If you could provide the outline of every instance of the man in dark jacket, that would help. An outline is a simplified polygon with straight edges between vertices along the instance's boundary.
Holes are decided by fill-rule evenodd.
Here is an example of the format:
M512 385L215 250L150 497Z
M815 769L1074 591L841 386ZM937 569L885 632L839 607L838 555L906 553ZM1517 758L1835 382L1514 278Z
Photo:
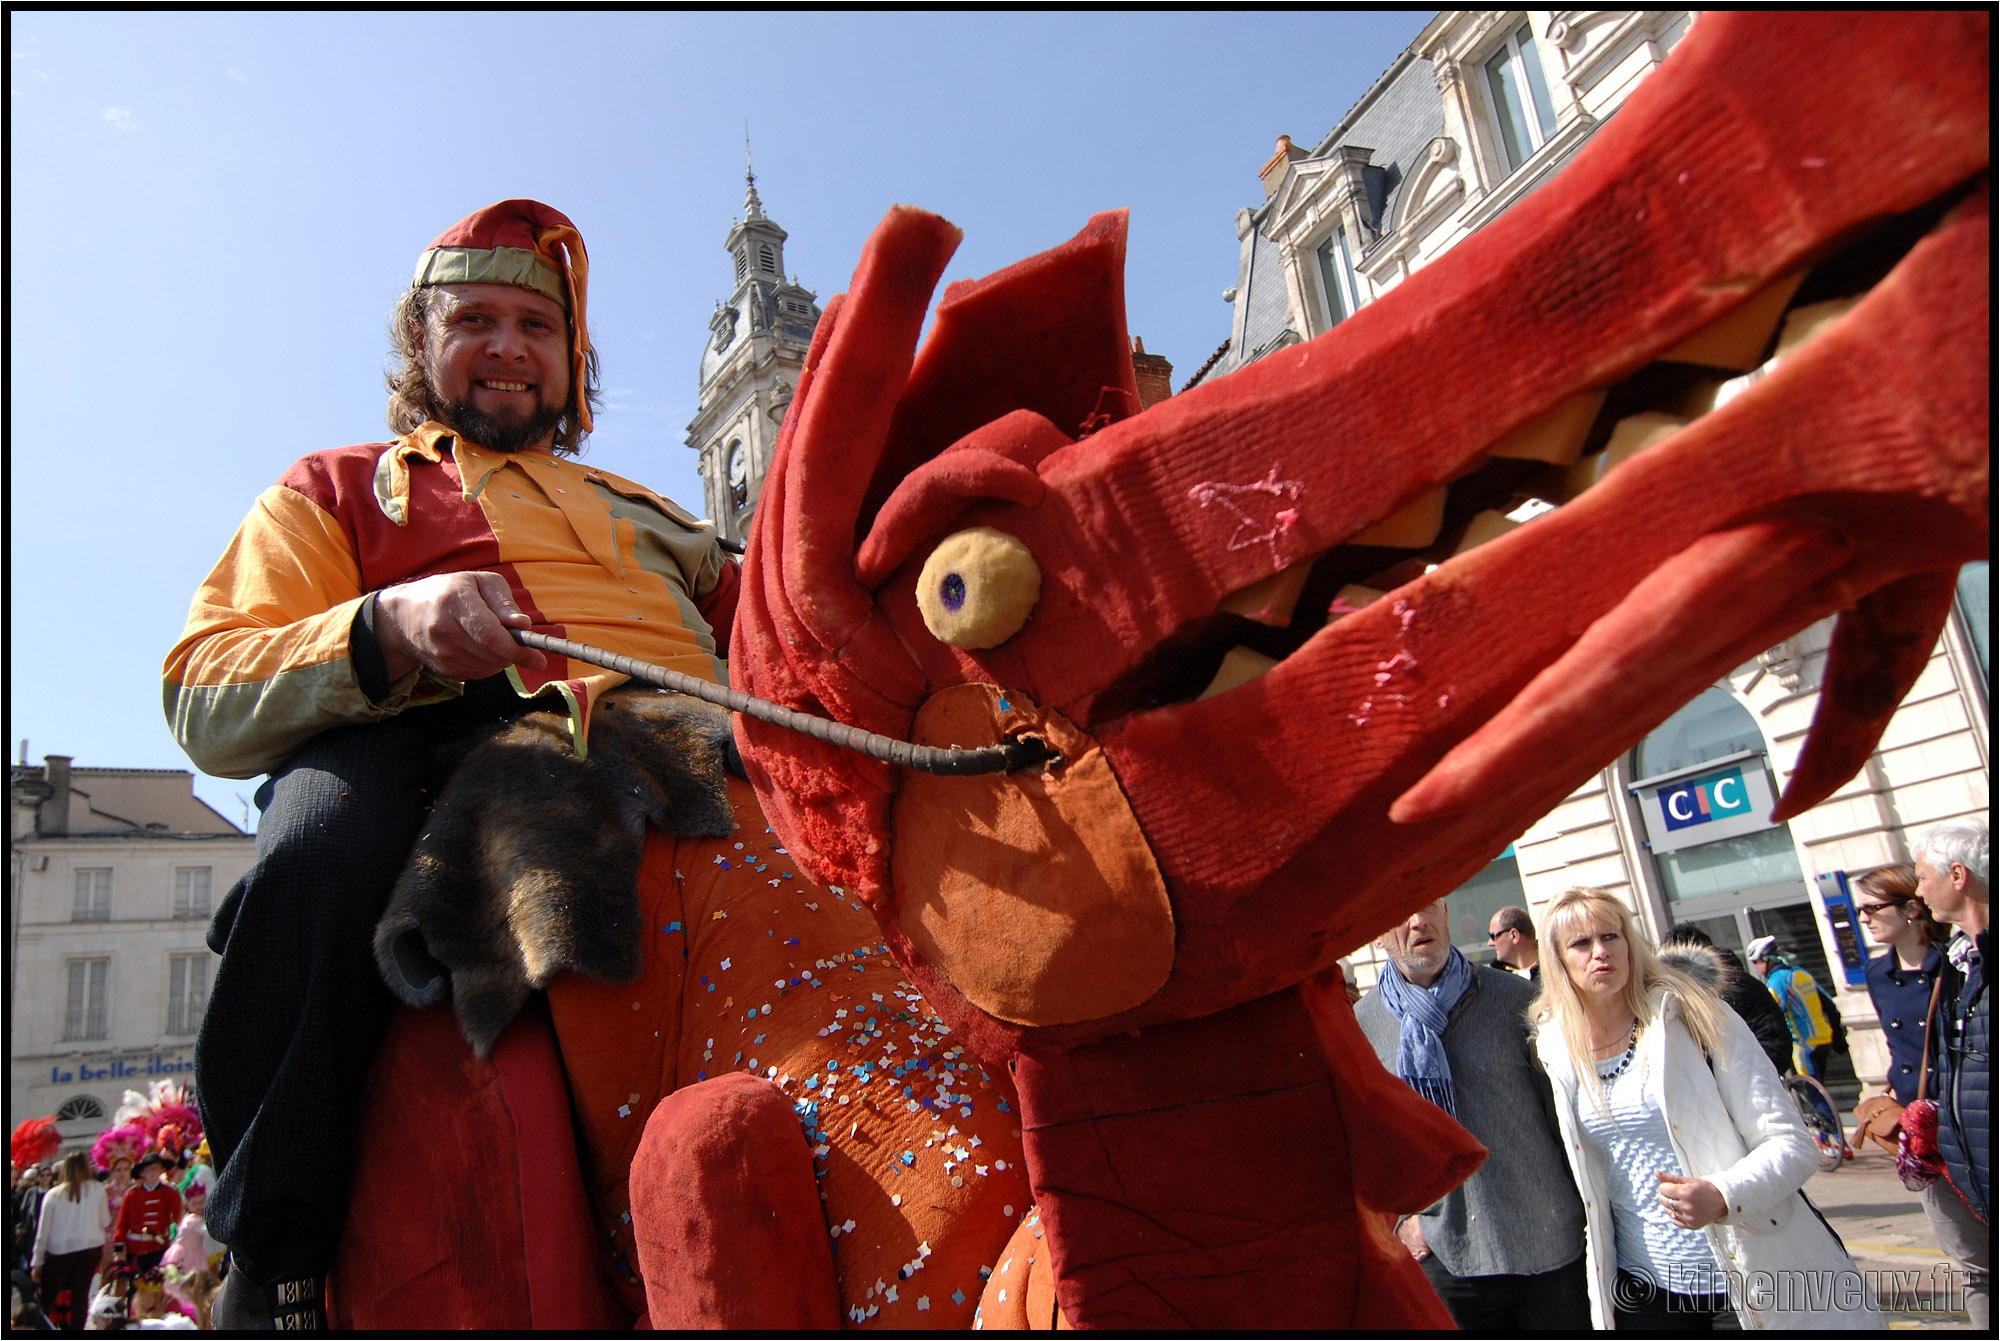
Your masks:
M1717 993L1748 1025L1781 1076L1792 1068L1793 1040L1783 1012L1769 992L1747 969L1735 953L1715 946L1711 938L1697 926L1684 922L1673 926L1665 939L1666 943L1693 944L1713 950L1724 969L1716 986Z
M1941 1189L1925 1201L1940 1246L1965 1266L1966 1306L1975 1331L1990 1327L1991 1206L1993 1197L1990 1112L1990 1005L1983 964L1992 952L1989 884L1989 831L1984 819L1943 824L1926 833L1914 852L1919 894L1937 920L1957 929L1946 953L1951 969L1946 978L1931 1039L1932 1093L1939 1103L1937 1144L1945 1162L1948 1183L1972 1218L1969 1222Z

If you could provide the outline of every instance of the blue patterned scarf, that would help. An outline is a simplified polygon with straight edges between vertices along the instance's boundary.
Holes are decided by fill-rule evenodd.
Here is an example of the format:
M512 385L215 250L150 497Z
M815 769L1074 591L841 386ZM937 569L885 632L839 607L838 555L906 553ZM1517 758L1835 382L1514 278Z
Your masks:
M1386 965L1378 984L1384 1006L1400 1023L1396 1071L1415 1091L1455 1117L1455 1101L1449 1062L1441 1039L1450 1013L1471 983L1471 965L1454 946L1436 981L1428 988L1415 987L1406 980L1393 962Z

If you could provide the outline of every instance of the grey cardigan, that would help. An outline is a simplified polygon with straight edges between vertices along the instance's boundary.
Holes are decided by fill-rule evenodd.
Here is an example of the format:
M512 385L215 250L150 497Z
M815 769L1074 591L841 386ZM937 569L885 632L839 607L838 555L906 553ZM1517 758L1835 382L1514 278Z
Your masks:
M1451 1013L1443 1038L1452 1073L1459 1122L1490 1150L1489 1159L1467 1181L1420 1215L1422 1231L1439 1264L1454 1276L1521 1275L1549 1272L1579 1260L1584 1250L1584 1213L1561 1142L1549 1079L1533 1058L1526 1013L1536 991L1527 981L1490 966L1475 966L1471 983ZM1394 1074L1401 1025L1373 991L1356 1006L1356 1018L1382 1064Z

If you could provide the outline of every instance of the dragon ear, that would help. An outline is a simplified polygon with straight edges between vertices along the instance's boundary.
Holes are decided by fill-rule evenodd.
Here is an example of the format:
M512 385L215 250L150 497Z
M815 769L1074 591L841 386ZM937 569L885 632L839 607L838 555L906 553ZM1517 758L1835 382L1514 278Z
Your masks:
M1072 440L1137 413L1139 402L1123 307L1127 215L1120 210L1097 214L1069 241L981 279L952 284L938 307L931 332L917 356L860 511L855 540L876 527L878 512L905 479L952 446L1023 409L1034 412ZM1030 459L1003 449L1003 454L1031 464L1049 449L1045 446Z

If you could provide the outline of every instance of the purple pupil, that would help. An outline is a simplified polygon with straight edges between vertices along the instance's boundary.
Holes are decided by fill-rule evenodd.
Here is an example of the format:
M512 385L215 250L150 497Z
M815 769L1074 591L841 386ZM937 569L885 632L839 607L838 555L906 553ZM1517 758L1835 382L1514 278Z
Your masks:
M954 572L946 575L942 581L941 590L942 599L946 609L955 612L963 606L966 594L966 585L962 576Z

